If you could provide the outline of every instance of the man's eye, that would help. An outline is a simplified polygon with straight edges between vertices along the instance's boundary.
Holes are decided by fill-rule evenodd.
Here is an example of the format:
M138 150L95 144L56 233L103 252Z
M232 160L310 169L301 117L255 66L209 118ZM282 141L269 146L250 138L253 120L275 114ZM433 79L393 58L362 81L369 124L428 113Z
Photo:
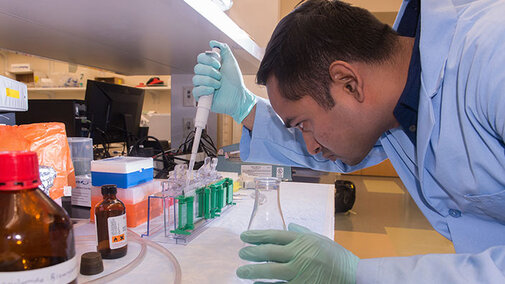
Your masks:
M301 122L297 124L297 127L301 130L303 131L304 129L303 122Z

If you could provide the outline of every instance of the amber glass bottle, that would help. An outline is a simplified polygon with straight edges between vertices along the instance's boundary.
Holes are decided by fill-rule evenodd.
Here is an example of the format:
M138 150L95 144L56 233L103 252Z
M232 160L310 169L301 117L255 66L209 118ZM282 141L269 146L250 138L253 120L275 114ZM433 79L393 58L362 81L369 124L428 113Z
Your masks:
M116 185L102 185L101 190L103 197L103 201L95 206L95 221L97 232L97 242L98 240L97 250L104 259L113 259L123 257L127 252L127 236L126 213L126 208L123 202L116 198L117 189Z
M2 283L75 283L78 273L73 231L71 220L65 211L37 187L40 183L38 168L37 155L33 152L0 152L0 279Z

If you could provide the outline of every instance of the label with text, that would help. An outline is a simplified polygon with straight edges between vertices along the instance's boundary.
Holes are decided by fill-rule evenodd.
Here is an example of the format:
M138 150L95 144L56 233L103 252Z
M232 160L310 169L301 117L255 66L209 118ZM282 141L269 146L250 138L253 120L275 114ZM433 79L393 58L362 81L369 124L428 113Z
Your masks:
M54 265L48 267L24 271L6 272L0 272L0 284L23 283L53 283L57 284L62 283L69 283L73 281L77 278L78 274L77 260L77 256L74 256L73 258L67 261Z
M108 221L109 244L111 249L117 249L123 247L127 244L127 227L126 214L114 217L110 217L107 219Z

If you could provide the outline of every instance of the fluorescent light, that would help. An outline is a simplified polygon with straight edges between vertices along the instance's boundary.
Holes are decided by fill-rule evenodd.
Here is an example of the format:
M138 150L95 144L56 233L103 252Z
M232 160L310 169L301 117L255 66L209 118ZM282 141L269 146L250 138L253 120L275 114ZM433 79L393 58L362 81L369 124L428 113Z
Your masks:
M183 0L195 10L229 37L247 51L253 56L260 60L263 54L263 50L255 43L247 33L243 30L220 9L217 4L214 3L209 0Z

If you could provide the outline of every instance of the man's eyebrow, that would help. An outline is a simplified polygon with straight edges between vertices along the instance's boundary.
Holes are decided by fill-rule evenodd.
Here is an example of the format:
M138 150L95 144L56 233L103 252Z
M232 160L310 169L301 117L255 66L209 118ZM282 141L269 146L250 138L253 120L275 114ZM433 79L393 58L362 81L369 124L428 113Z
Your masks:
M293 120L295 119L293 118L287 118L284 123L286 128L292 128L293 126L291 125Z

